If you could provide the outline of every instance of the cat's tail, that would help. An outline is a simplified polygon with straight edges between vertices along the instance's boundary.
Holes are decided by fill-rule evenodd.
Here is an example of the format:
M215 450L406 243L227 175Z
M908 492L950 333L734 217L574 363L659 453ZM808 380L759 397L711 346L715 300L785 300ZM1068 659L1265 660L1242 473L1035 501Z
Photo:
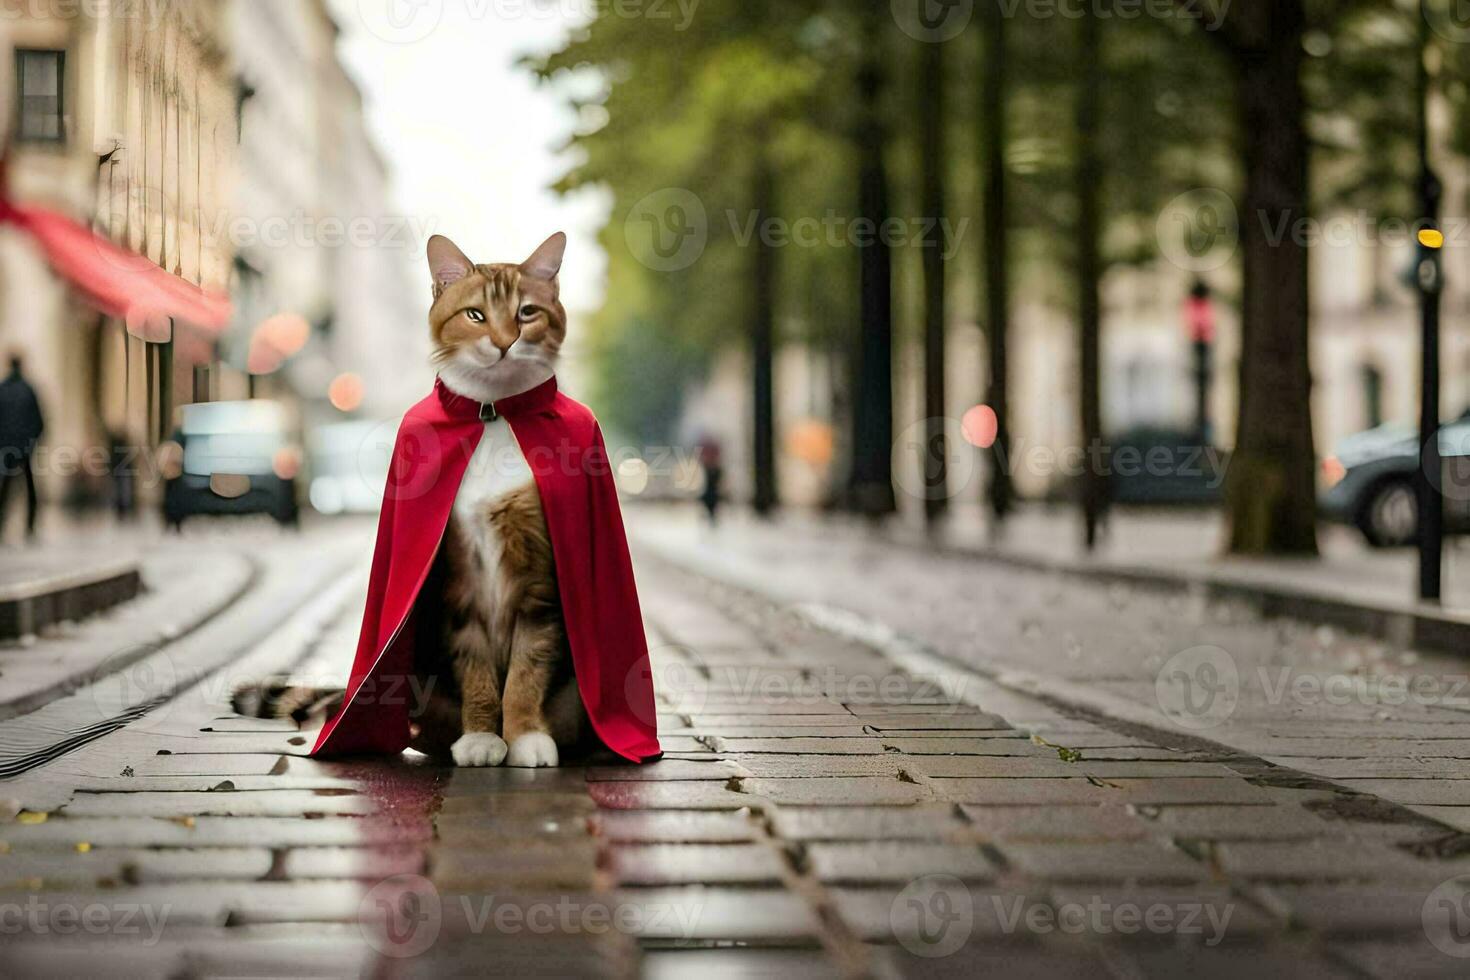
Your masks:
M257 682L244 684L236 688L232 696L232 706L236 713L247 717L294 720L304 728L320 727L342 707L345 696L344 688L318 688L297 684L285 675L276 675Z

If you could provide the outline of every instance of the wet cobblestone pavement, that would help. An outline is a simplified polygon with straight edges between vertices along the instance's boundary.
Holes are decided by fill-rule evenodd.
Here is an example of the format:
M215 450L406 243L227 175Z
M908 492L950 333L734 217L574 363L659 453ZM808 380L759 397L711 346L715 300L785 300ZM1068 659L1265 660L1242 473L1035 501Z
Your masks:
M1470 961L1470 839L1422 813L1209 743L1105 722L972 678L964 684L907 672L875 649L818 629L791 611L645 558L639 567L660 702L664 760L645 767L599 764L555 770L453 770L419 760L320 763L305 757L310 738L287 725L232 717L224 707L232 679L293 665L345 671L355 633L361 578L339 575L228 671L207 677L143 719L0 786L0 966L11 976L979 976L1463 976Z

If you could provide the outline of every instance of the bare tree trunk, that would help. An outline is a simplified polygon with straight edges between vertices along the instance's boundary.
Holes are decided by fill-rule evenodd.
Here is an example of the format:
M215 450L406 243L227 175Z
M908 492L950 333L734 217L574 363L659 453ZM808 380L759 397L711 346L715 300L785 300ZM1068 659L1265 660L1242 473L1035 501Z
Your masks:
M753 241L751 296L751 353L753 365L753 508L758 515L768 516L777 507L774 407L774 330L776 291L776 274L774 248L760 234ZM758 153L752 180L753 205L756 213L756 227L762 227L773 209L775 176L762 148ZM763 147L764 139L757 143Z
M1252 0L1237 4L1230 17L1237 22L1235 60L1244 149L1245 188L1240 223L1244 259L1239 410L1236 443L1227 478L1226 499L1230 522L1230 552L1316 554L1315 460L1310 403L1307 249L1293 227L1308 215L1308 143L1301 76L1305 22L1303 0Z
M1099 527L1107 502L1107 475L1097 454L1102 451L1100 344L1102 312L1100 295L1102 266L1099 248L1100 224L1100 185L1104 175L1098 136L1102 88L1100 20L1094 12L1085 12L1080 22L1080 73L1077 92L1076 119L1078 138L1076 193L1078 206L1077 259L1080 426L1085 463L1079 488L1084 522L1084 545L1090 551L1095 548Z
M860 268L859 309L860 329L853 400L853 460L849 483L851 504L861 512L876 517L896 511L891 462L893 435L892 406L892 289L891 252L879 234L858 248ZM876 229L889 217L888 177L884 157L888 135L881 111L885 81L882 61L883 11L866 14L865 58L857 73L858 117L853 141L859 157L858 206L861 217Z
M923 244L922 254L924 285L924 379L925 435L922 453L925 519L932 523L942 517L948 506L947 446L946 441L945 348L946 312L943 237L939 230L945 214L944 64L942 43L920 42L919 84L917 90L920 135L922 216L935 224L934 240Z
M1010 457L1007 345L1009 294L1005 156L1007 137L1006 117L1005 16L999 4L985 5L990 15L982 35L984 39L982 93L982 157L985 175L983 194L985 312L990 376L986 401L995 414L998 425L991 453L988 499L992 516L998 525L1012 508L1013 490L1009 469Z

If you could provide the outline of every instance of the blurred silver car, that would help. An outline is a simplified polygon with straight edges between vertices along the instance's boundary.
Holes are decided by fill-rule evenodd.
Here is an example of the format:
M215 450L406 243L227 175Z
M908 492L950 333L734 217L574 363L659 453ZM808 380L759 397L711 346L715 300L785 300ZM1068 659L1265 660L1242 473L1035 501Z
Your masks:
M296 479L301 463L301 452L293 442L290 416L284 406L265 399L259 400L190 404L182 408L180 427L159 450L159 463L166 480L163 504L165 523L176 530L187 517L268 514L284 526L297 523Z
M1417 538L1418 508L1413 481L1420 462L1417 428L1400 424L1388 424L1344 438L1322 463L1322 491L1318 503L1325 518L1356 526L1371 545L1382 547L1412 544ZM1470 413L1440 428L1439 437L1444 472L1438 483L1444 502L1444 525L1447 533L1463 533L1470 529Z

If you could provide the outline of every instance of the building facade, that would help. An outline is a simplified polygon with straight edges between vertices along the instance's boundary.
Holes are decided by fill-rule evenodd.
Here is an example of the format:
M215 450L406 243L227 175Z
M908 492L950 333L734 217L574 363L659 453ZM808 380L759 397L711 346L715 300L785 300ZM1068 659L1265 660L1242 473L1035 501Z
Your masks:
M7 42L7 104L14 122L8 148L11 193L19 200L39 201L68 211L182 279L216 290L229 287L230 253L204 230L224 208L235 164L234 78L229 59L223 0L200 0L190 3L21 7L0 23ZM100 493L107 474L84 461L89 451L116 441L150 447L167 424L171 406L196 396L195 365L173 357L172 345L147 345L128 336L120 323L99 317L73 300L18 235L0 235L0 347L21 352L47 411L48 435L38 460L43 493L51 499ZM200 357L208 373L208 351Z

